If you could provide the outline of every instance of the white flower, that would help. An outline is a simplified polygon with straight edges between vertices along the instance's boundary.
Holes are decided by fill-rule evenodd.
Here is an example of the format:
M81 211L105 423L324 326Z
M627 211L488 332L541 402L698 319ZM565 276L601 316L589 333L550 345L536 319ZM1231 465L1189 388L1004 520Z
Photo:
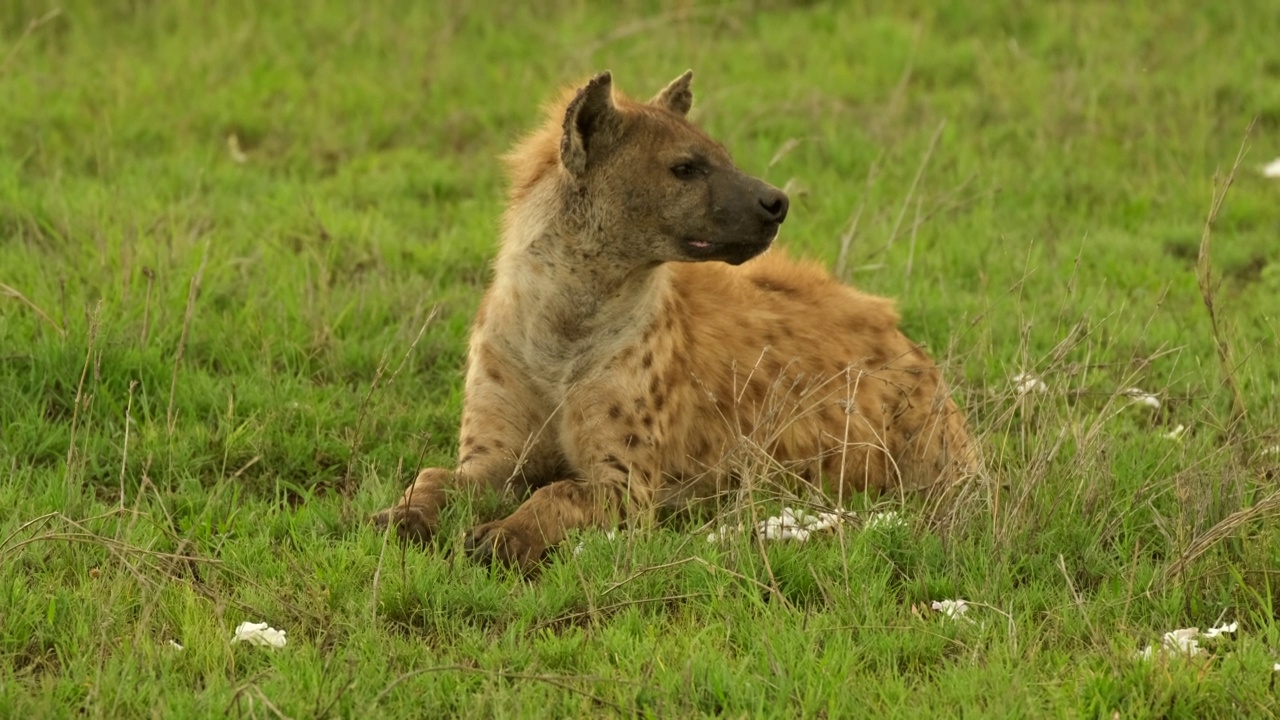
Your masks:
M1048 391L1048 386L1040 379L1028 373L1020 373L1013 378L1016 391L1019 396L1026 395L1030 393L1042 393Z
M186 648L174 640L170 639L168 642L170 647L176 650L182 651Z
M756 525L757 532L768 540L795 540L801 542L807 541L811 534L831 529L842 523L842 519L838 514L830 513L809 514L803 510L784 508L779 516L770 517ZM709 535L708 541L715 542Z
M1280 178L1280 158L1277 158L1261 168L1261 171L1264 176L1270 178Z
M1199 629L1194 627L1175 630L1164 634L1162 641L1162 645L1165 650L1178 652L1187 655L1195 655L1201 652L1198 641Z
M868 518L865 524L865 529L869 530L878 528L885 529L902 527L907 524L905 519L896 511L876 512Z
M1181 441L1187 429L1184 425L1180 424L1172 430L1162 435L1166 439L1177 442Z
M1155 409L1161 408L1161 402L1154 394L1148 393L1138 388L1128 388L1122 393L1132 399L1134 405L1143 405Z
M255 645L282 648L286 643L285 631L272 628L266 623L252 623L246 621L237 626L232 642L245 642Z
M1175 653L1188 656L1192 656L1200 654L1202 650L1199 644L1199 639L1213 640L1224 634L1237 632L1238 623L1232 622L1208 629L1202 633L1196 627L1180 629L1165 633L1162 638L1161 653ZM1148 646L1135 654L1138 659L1150 660L1155 652L1152 646Z
M1280 662L1278 662L1273 665L1273 671L1276 672L1280 672Z
M961 619L969 609L966 601L961 599L954 600L944 599L945 600L932 602L931 606L933 610L941 612L951 619Z
M1215 638L1223 634L1236 632L1238 628L1238 623L1232 622L1233 623L1226 624L1206 630L1202 635L1206 638Z

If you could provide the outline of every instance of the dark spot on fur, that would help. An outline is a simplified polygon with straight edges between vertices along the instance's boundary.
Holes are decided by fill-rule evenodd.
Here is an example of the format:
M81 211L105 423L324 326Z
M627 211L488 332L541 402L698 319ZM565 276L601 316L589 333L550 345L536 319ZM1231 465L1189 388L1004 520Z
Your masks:
M473 444L474 440L470 437L464 437L461 441L460 445L464 449L468 447Z
M655 410L660 412L663 408L665 403L665 397L663 393L659 392L655 392L653 396L653 406Z
M661 384L660 379L656 374L651 379L649 389L649 393L652 395L657 395L659 392Z
M777 344L777 336L772 333L766 333L764 339L766 345L772 346Z
M486 369L488 377L496 383L501 384L502 382L502 375L496 368L490 367Z
M646 351L642 358L642 367L647 370L652 366L653 362L653 355L652 351Z
M786 284L768 278L760 277L754 277L750 280L756 287L767 292L773 292L793 297L799 293L797 289Z
M653 421L652 415L646 414L641 418L641 423L647 429L651 428Z
M869 330L869 326L863 317L856 315L845 317L843 325L851 334L858 335L866 334Z
M634 434L628 434L622 437L622 441L625 446L629 448L639 445L639 438Z
M471 454L474 456L481 456L486 454L489 452L489 448L484 445L476 445L472 450Z
M609 409L608 414L611 419L616 420L620 418L622 413L622 408L616 403L611 405Z
M608 466L624 475L629 475L629 469L620 459L613 455L609 455L605 457L605 462Z

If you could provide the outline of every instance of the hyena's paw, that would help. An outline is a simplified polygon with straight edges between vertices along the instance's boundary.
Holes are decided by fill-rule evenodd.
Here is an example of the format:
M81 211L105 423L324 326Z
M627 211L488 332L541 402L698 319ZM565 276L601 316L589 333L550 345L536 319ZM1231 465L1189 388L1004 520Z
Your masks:
M468 533L464 541L464 550L473 561L483 564L489 564L495 561L517 568L526 573L533 571L546 553L547 547L543 537L533 529L509 520L500 520L479 525Z
M390 523L395 529L396 535L401 541L425 544L435 535L437 523L436 513L429 513L423 508L412 506L399 505L380 511L370 517L370 522L380 529L385 529Z

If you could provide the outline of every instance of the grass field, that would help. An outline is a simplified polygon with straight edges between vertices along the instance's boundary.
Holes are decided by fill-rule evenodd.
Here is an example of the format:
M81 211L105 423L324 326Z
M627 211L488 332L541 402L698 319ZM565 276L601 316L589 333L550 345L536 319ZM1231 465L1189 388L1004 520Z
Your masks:
M1128 2L792 3L383 3L9 0L0 14L0 717L692 717L1268 717L1280 714L1280 354L1280 184L1257 169L1280 153L1280 16L1271 3ZM898 297L907 332L941 359L983 442L993 482L942 521L928 522L914 502L857 498L852 512L898 510L906 523L869 527L857 520L808 543L765 543L743 534L712 545L708 526L756 519L803 501L765 490L722 506L723 518L681 516L615 537L591 532L552 558L536 582L470 563L455 549L472 520L512 506L499 497L453 513L438 548L403 550L363 521L397 496L417 466L453 463L466 331L487 277L505 191L498 156L535 121L538 106L560 86L608 67L621 88L644 98L690 66L696 70L694 117L749 171L787 188L794 204L778 244L827 263L861 289ZM1195 656L1134 657L1170 630L1240 623ZM234 627L247 619L288 631L280 650L229 643ZM930 602L960 597L971 604L962 620L931 611ZM1045 391L1017 392L1019 372L1042 379ZM1122 393L1133 386L1159 397L1154 410Z

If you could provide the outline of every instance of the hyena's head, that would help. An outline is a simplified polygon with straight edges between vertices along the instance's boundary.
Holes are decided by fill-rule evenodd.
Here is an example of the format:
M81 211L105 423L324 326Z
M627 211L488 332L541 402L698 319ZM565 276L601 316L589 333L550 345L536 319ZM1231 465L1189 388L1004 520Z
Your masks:
M726 149L685 118L692 102L691 71L683 74L645 104L614 95L610 73L600 73L575 92L565 108L558 136L559 187L568 195L568 207L603 253L638 263L719 260L738 265L768 249L787 213L789 200L782 191L737 169Z

